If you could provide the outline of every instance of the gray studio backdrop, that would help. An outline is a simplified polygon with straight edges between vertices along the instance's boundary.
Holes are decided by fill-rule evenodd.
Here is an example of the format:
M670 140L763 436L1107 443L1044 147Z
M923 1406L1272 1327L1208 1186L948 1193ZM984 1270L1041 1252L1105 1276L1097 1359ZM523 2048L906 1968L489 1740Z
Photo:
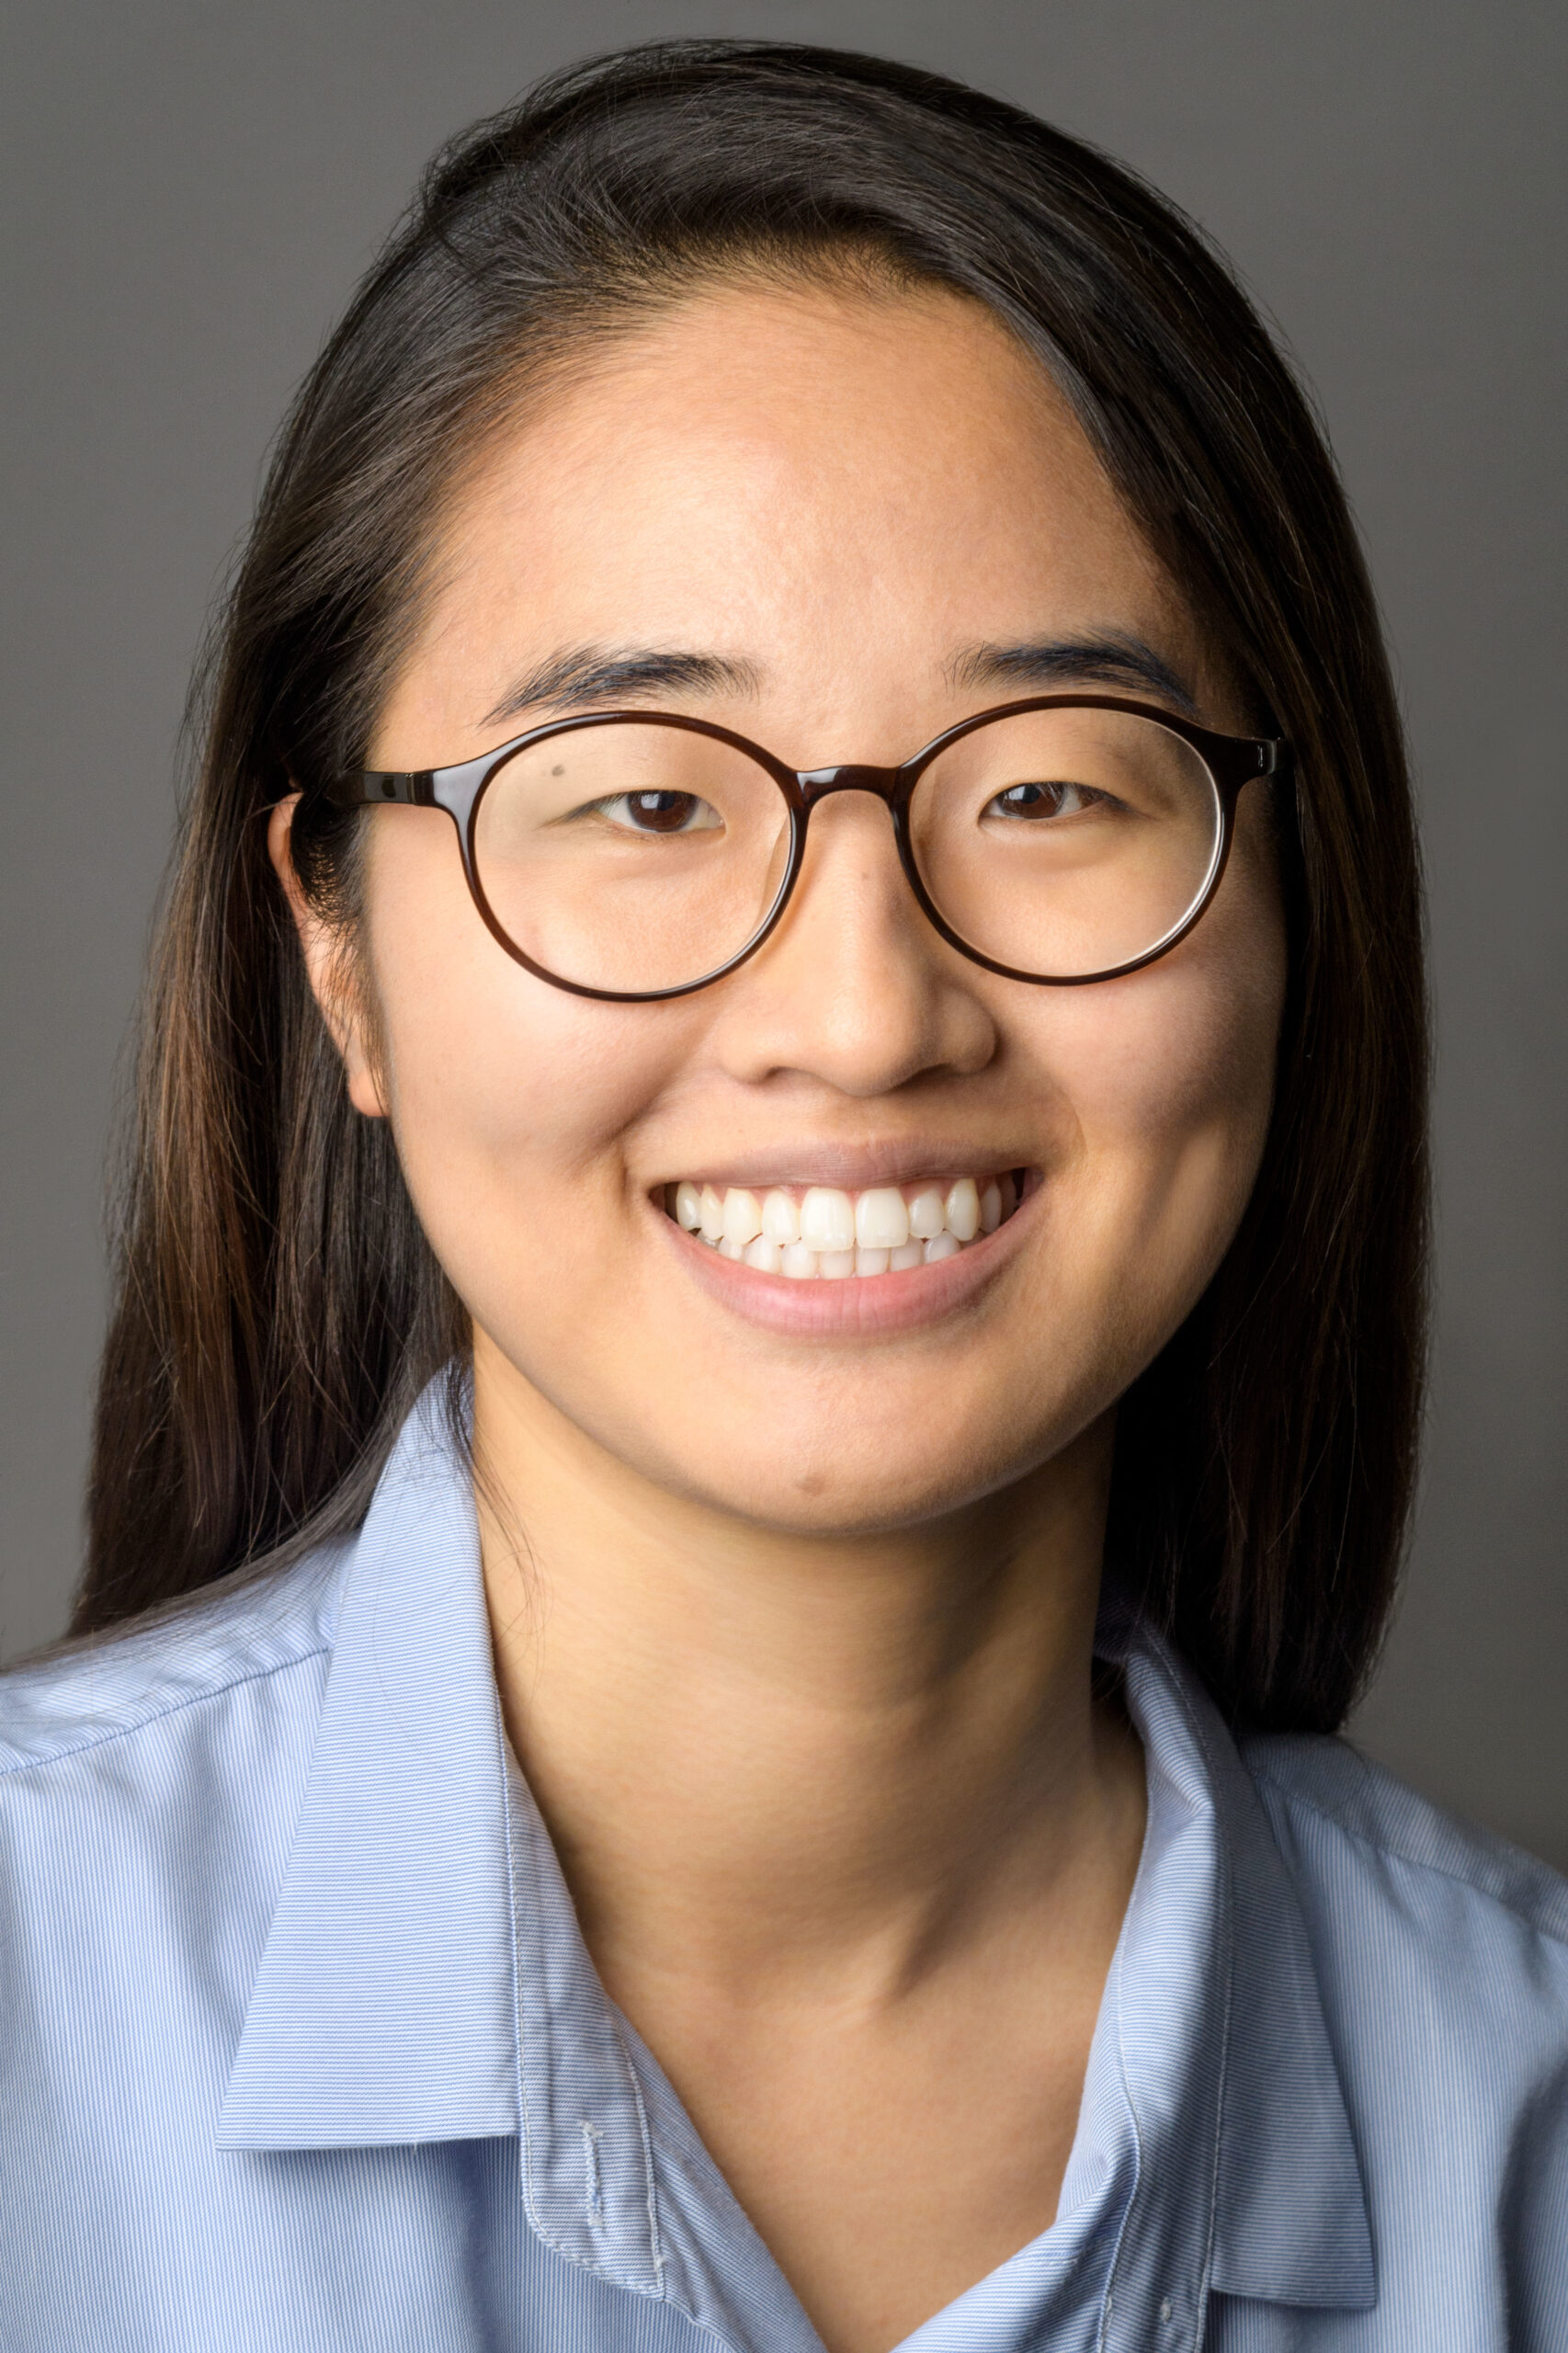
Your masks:
M1551 0L793 0L696 6L663 0L9 0L3 82L8 491L4 529L3 1077L0 1643L11 1655L60 1629L76 1566L89 1386L104 1299L100 1167L120 1051L171 823L174 743L191 653L247 514L282 405L435 143L558 62L660 31L783 36L878 50L948 70L1022 103L1131 161L1208 226L1278 323L1322 405L1365 533L1394 646L1422 789L1439 1022L1440 1328L1424 1500L1406 1600L1358 1738L1436 1795L1568 1867L1568 1581L1563 1577L1565 905L1568 884L1562 385L1567 226L1561 164L1568 13Z

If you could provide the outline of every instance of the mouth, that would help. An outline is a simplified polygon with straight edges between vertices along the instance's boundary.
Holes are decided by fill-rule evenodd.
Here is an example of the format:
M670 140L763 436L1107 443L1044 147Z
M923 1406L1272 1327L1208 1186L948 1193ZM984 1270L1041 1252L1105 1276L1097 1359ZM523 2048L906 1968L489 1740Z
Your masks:
M774 1185L761 1190L688 1178L664 1188L664 1211L677 1226L722 1257L761 1274L805 1283L903 1275L968 1251L1001 1230L1039 1180L1039 1171L1016 1168L927 1177L852 1192L809 1183Z

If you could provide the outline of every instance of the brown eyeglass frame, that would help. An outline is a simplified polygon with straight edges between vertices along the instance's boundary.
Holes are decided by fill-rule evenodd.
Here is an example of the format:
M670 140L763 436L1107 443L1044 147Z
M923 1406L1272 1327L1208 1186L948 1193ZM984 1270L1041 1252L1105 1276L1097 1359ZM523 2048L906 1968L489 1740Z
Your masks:
M896 768L852 763L797 772L751 740L714 722L677 713L638 710L598 711L548 722L468 762L425 771L364 771L335 779L324 787L326 797L340 808L399 803L444 809L456 824L467 887L486 926L507 954L541 981L578 996L618 1003L655 1002L693 993L723 978L758 951L781 921L801 871L810 814L818 802L835 792L860 790L883 801L892 817L900 862L917 903L937 935L970 961L1002 977L1038 986L1085 986L1134 972L1169 952L1198 923L1214 897L1229 859L1238 793L1255 777L1281 775L1289 766L1290 747L1282 738L1236 737L1216 733L1157 706L1113 696L1069 694L1033 697L990 709L954 724ZM790 856L775 899L758 929L737 953L693 982L644 992L611 991L567 980L538 964L506 934L486 900L474 853L475 828L483 795L495 773L529 745L584 729L631 722L676 728L717 739L748 756L774 779L787 806L790 830ZM1004 964L971 945L954 931L930 899L915 862L907 819L910 801L925 768L949 745L985 724L1030 711L1062 708L1106 709L1152 721L1189 744L1203 760L1220 798L1221 825L1218 844L1201 891L1178 925L1141 956L1094 973L1069 975L1033 974Z

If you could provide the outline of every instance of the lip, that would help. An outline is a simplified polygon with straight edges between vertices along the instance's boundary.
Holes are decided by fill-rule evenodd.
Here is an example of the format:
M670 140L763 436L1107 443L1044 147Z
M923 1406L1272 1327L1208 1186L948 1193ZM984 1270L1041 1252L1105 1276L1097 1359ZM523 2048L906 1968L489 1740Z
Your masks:
M970 1175L979 1182L1035 1163L1039 1148L988 1151L949 1139L915 1138L875 1145L816 1143L803 1151L800 1143L757 1148L716 1164L684 1165L667 1182L710 1183L718 1190L743 1187L761 1191L772 1188L827 1187L851 1193L924 1180L941 1182ZM655 1196L663 1196L663 1185L653 1188Z
M754 1325L782 1336L823 1340L868 1339L915 1331L937 1324L972 1302L1003 1271L1027 1238L1044 1184L1036 1181L998 1230L951 1256L896 1274L798 1280L760 1272L726 1257L686 1232L661 1211L653 1211L683 1267L722 1305Z

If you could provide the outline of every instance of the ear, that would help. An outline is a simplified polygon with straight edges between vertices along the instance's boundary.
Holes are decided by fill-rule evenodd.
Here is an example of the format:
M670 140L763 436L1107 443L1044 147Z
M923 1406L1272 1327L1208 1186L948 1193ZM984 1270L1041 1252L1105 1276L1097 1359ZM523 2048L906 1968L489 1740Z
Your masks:
M369 1048L368 1029L359 991L351 983L347 968L344 938L312 906L301 884L291 856L291 824L301 796L297 791L281 801L270 812L267 850L297 928L311 987L344 1063L350 1100L364 1116L379 1118L388 1117L388 1107Z

